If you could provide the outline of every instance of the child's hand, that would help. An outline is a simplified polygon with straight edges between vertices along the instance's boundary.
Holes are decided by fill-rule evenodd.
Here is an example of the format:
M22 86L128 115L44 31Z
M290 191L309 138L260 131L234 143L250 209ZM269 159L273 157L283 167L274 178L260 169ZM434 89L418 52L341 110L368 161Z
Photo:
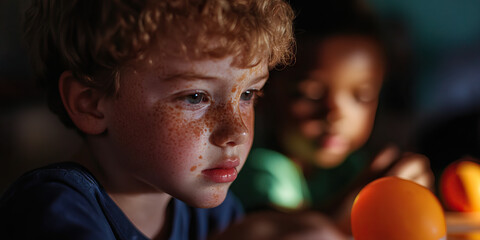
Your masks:
M420 154L412 153L408 152L403 154L401 159L397 162L391 170L387 172L386 176L396 176L405 179L413 181L427 188L432 189L434 181L434 177L433 173L430 168L429 159L425 156Z
M271 211L255 212L248 215L239 223L231 227L221 234L212 239L250 239L255 240L257 239L268 240L347 240L348 237L335 228L333 224L324 216L319 213L315 212L286 213Z
M395 147L391 146L382 151L375 159L372 163L371 168L372 172L380 175L377 177L390 176L394 176L413 181L427 188L432 189L434 181L434 175L430 168L429 160L426 156L419 154L410 152L399 154L398 149Z

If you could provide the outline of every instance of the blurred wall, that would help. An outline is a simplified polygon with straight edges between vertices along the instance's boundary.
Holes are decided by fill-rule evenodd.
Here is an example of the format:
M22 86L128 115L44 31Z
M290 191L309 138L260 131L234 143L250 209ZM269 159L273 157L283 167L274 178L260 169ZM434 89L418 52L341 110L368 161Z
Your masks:
M57 118L49 112L44 102L44 97L41 90L35 82L21 36L21 18L28 2L27 0L1 0L0 5L0 137L0 194L16 178L25 171L48 163L62 160L68 158L78 147L80 141L76 133L63 127Z

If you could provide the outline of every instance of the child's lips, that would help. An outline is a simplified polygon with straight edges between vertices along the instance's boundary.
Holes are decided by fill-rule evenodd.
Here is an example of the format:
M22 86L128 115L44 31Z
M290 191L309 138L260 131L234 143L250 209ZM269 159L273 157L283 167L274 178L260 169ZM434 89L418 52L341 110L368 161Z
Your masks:
M346 140L340 136L338 135L328 135L322 138L322 148L329 149L333 151L340 152L345 151L348 146L348 144Z
M215 168L211 169L203 170L202 172L206 177L215 182L219 183L223 183L232 182L236 179L237 175L237 171L236 168Z
M220 163L221 164L216 165L212 168L206 169L202 171L202 174L212 181L219 183L225 183L232 182L236 179L238 172L236 168L239 166L240 162L238 158L229 158Z

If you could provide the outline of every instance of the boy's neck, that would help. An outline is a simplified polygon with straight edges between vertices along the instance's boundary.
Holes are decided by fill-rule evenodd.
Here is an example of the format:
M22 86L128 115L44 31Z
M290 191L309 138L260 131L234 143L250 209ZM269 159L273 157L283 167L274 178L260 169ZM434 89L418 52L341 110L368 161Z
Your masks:
M165 193L152 193L132 195L121 193L109 193L109 195L122 210L132 223L146 236L151 239L167 239L170 233L171 227L173 207L171 203L171 197L167 198L164 197Z
M109 166L104 166L98 159L94 152L88 146L84 146L73 158L73 161L78 162L89 170L106 190L108 194L111 198L134 225L137 229L150 239L167 239L171 229L170 222L172 207L169 203L173 198L167 193L149 189L145 191L129 191L127 186L131 186L131 182L126 184L124 176L110 176L105 169L109 169Z

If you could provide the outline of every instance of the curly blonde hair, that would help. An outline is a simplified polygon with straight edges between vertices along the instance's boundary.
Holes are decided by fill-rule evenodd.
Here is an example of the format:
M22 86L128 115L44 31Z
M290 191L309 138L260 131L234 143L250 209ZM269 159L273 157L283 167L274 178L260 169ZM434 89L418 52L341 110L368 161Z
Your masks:
M161 47L173 42L175 47L163 47L165 54L193 57L197 59L212 58L221 58L231 55L236 56L234 64L240 67L247 67L266 57L270 68L289 64L293 58L294 40L292 26L294 14L290 6L283 0L96 0L34 0L25 15L24 29L26 42L30 51L34 69L40 82L46 87L49 106L69 128L74 126L63 106L58 89L58 81L61 73L67 70L71 71L75 77L85 85L98 89L111 96L115 95L120 85L119 69L130 61L141 58L143 53L154 44Z

